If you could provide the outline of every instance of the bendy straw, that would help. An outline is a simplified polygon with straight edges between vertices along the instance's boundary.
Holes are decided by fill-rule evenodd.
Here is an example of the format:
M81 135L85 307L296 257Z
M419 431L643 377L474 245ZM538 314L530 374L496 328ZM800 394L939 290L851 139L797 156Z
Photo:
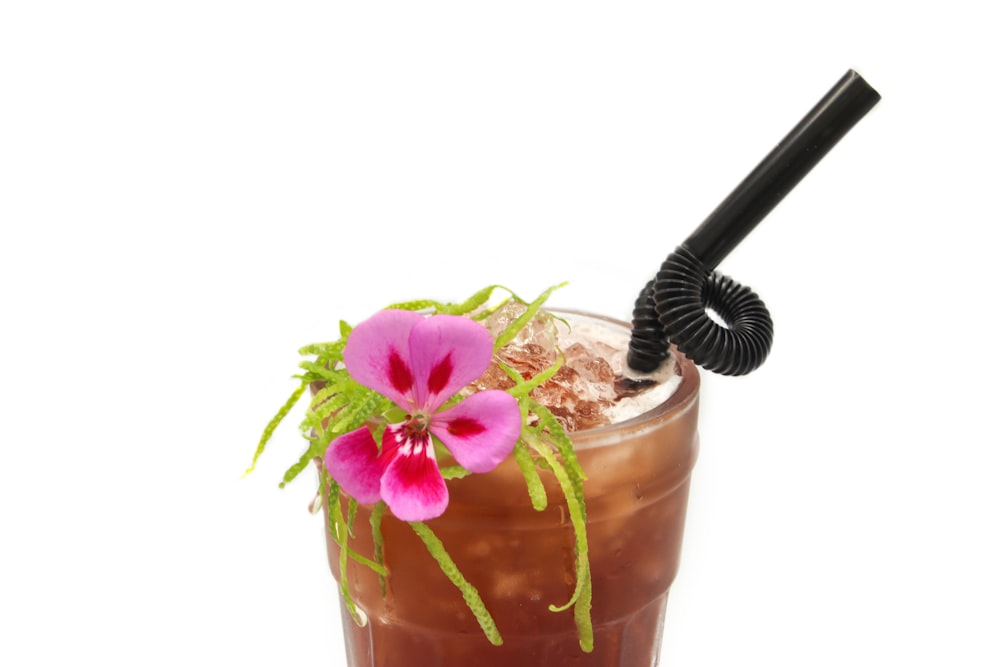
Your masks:
M653 371L666 357L671 343L694 362L708 370L727 375L745 375L761 365L769 353L773 337L773 325L767 308L754 292L715 271L716 267L880 99L880 95L856 72L850 69L837 83L678 248L666 258L655 278L647 283L636 300L628 362L635 371ZM719 324L708 315L710 309L726 324Z

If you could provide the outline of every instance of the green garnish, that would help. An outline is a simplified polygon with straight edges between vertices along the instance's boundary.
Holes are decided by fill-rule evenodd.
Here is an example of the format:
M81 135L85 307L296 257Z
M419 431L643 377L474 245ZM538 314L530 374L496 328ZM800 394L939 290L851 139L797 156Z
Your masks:
M514 384L507 392L519 402L522 424L521 434L513 449L513 456L525 480L527 494L534 510L541 511L549 505L541 474L553 474L565 498L574 534L574 564L575 586L569 599L561 605L549 605L550 610L558 613L572 608L582 650L589 652L593 650L593 631L591 619L591 581L583 488L585 476L574 453L571 440L553 413L532 398L530 392L553 376L564 362L562 358L528 380L502 361L496 361ZM307 445L298 460L285 472L280 487L292 481L316 459L322 460L332 441L367 424L380 436L387 424L399 421L401 410L387 398L353 380L344 365L344 349L352 327L340 321L340 338L334 342L312 344L299 349L303 356L295 390L266 425L246 474L252 472L277 428L311 385L315 389L299 429ZM329 531L339 548L340 591L350 616L359 624L364 622L348 587L348 560L353 560L376 573L385 596L387 571L382 560L384 546L381 525L387 505L381 500L373 506L370 517L374 551L370 559L351 549L358 502L347 494L323 469L320 492L325 496ZM390 309L424 311L430 314L460 315L481 321L510 301L525 308L495 339L494 353L515 339L520 331L536 317L547 298L562 285L551 287L529 303L505 288L495 285L484 288L462 302L453 304L422 300L391 304ZM464 577L441 541L423 521L408 522L447 578L457 587L488 640L497 646L504 640L475 586ZM471 473L458 464L440 468L443 479L460 481ZM487 305L498 289L508 294L497 306Z

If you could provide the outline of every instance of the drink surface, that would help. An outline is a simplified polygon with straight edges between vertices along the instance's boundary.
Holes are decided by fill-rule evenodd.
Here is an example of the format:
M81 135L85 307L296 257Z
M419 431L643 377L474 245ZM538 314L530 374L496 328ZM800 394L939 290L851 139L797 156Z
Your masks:
M553 378L534 391L532 396L551 410L569 432L586 430L632 418L664 402L676 391L681 379L676 367L676 358L672 355L653 373L640 373L628 369L626 359L630 331L619 322L574 311L558 311L537 317L497 353L497 357L528 379L560 360L564 363ZM491 315L483 324L496 336L525 310L523 305L510 304ZM492 388L504 389L514 385L506 373L494 362L479 381L469 388L469 392Z
M428 522L466 578L477 588L504 639L502 647L489 644L459 592L443 574L409 525L387 515L382 522L384 564L388 571L384 595L376 574L350 560L347 576L352 596L368 617L363 628L343 614L350 667L379 667L402 664L453 667L563 666L651 667L658 656L667 592L677 572L691 470L697 455L698 374L691 362L678 357L673 392L652 409L620 423L606 425L611 417L601 416L596 426L570 433L584 472L589 556L593 587L594 651L581 651L571 610L557 613L548 607L566 603L574 590L575 543L568 509L553 474L542 473L549 506L540 512L532 508L518 464L510 458L490 473L448 481L450 501L445 515ZM353 549L371 555L374 547L367 507L361 507L354 522ZM566 409L574 425L595 423L589 410L579 419L581 401L619 403L616 399L575 396L576 404ZM339 551L336 542L327 534L331 570L339 578Z

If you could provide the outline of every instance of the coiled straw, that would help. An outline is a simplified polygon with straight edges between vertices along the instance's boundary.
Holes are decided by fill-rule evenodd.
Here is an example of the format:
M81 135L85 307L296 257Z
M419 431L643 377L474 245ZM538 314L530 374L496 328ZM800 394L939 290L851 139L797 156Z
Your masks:
M629 367L642 372L653 371L667 357L671 343L694 362L708 370L727 375L742 375L753 371L765 361L773 341L773 325L767 308L754 292L714 269L868 111L877 104L881 96L857 73L850 69L838 82L679 247L665 259L654 279L648 282L636 299L628 359ZM720 325L707 314L710 309L726 324Z

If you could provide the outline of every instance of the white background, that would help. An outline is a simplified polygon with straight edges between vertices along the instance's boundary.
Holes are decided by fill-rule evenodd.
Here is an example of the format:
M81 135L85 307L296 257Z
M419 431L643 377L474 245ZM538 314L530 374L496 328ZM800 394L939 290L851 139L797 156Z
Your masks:
M335 337L338 319L357 321L392 301L421 297L459 299L495 281L528 295L568 279L552 303L628 318L635 294L666 256L849 68L856 68L885 98L720 267L763 295L776 321L776 347L763 368L746 378L704 377L701 458L696 468L682 568L668 607L665 665L1000 665L999 483L996 279L998 109L995 24L978 2L696 3L572 2L55 2L22 0L0 8L0 660L2 664L206 665L343 664L336 593L323 556L321 520L306 514L312 481L275 488L302 446L292 423L281 430L254 475L241 479L263 425L292 389L299 345Z

